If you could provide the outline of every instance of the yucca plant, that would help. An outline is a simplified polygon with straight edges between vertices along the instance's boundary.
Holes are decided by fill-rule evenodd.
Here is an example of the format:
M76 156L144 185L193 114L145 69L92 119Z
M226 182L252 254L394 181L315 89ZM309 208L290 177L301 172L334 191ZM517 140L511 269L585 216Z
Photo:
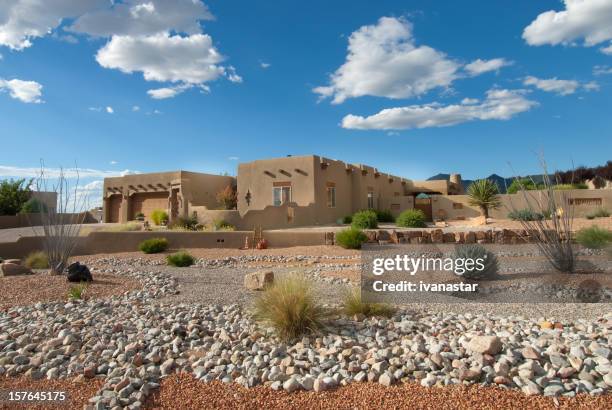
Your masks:
M467 191L469 198L469 205L478 206L485 218L489 218L489 210L498 208L502 205L499 196L499 190L496 183L487 179L480 179L482 180L477 180L470 184Z

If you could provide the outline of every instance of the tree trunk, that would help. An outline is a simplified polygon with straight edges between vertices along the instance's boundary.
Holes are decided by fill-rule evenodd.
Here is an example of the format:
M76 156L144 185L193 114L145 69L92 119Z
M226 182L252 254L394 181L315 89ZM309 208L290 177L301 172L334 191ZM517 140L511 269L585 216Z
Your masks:
M483 215L485 219L488 219L489 217L488 207L482 206L481 207L481 208Z

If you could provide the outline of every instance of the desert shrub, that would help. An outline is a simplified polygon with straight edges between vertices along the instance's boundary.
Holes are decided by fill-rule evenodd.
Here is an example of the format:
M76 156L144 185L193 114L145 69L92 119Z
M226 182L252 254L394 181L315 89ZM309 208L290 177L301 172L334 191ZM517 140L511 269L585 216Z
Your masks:
M139 249L143 252L147 254L159 253L167 249L169 244L167 238L152 238L142 241L139 245Z
M194 257L186 251L180 251L173 254L167 256L167 261L168 265L178 267L187 267L193 265L195 261Z
M563 190L582 189L588 189L588 185L584 183L575 183L573 184L557 184L553 186L554 191L555 190Z
M479 270L477 264L473 263L469 268L465 266L465 271L462 276L467 279L477 280L488 279L495 275L498 270L498 264L497 257L491 252L487 250L482 246L477 244L470 244L466 245L457 246L455 250L455 260L460 259L464 260L469 259L475 260L478 259L482 259L483 268Z
M21 210L23 206L30 198L32 194L32 180L27 181L24 179L15 180L11 179L9 180L4 180L0 182L0 215L16 215Z
M507 189L507 194L514 194L518 192L522 189L527 190L531 190L542 189L544 185L537 185L532 179L528 178L521 178L519 179L514 179L510 185Z
M25 202L21 208L20 213L35 213L48 212L48 208L46 204L42 202L35 198L30 198L29 200Z
M354 288L346 291L343 297L342 310L344 314L351 316L358 314L362 314L369 317L374 316L392 317L396 310L390 305L379 303L367 303L362 301L360 288Z
M341 231L336 234L335 240L338 245L346 249L360 249L362 245L368 238L361 230L353 228L349 228Z
M592 227L582 229L577 232L576 237L576 241L583 246L587 248L594 249L600 249L606 247L612 240L612 231L607 229L596 226L590 226Z
M543 215L532 210L528 209L522 209L520 210L514 210L509 213L508 218L515 221L534 221L543 219L544 217Z
M610 212L603 208L599 208L587 214L586 217L589 219L599 218L608 217L610 216Z
M353 228L358 229L374 229L378 227L378 221L376 212L372 210L365 210L356 212L353 216L351 224Z
M196 231L198 226L198 220L196 215L192 214L191 216L183 217L179 217L174 221L173 221L169 227L171 229L180 229L185 230Z
M214 222L214 226L215 230L220 231L233 231L237 228L233 225L224 220L217 220L215 221Z
M402 212L398 217L396 221L396 224L401 227L426 227L425 216L423 211L419 209L409 209Z
M155 225L163 225L167 223L169 219L168 214L166 211L162 210L154 210L151 214L151 219Z
M237 194L235 188L229 185L222 190L217 193L216 196L217 201L222 209L230 210L236 208L237 204Z
M117 232L123 232L140 231L142 228L141 224L140 224L136 222L129 222L127 223L113 226L109 228L108 227L108 231Z
M378 222L383 223L391 223L395 222L395 219L392 214L390 210L376 210L377 220Z
M32 252L25 258L24 263L25 266L31 269L49 269L49 264L48 257L46 253L42 251L36 251Z
M80 283L70 287L68 294L69 299L74 300L78 300L83 299L87 286L85 283Z
M352 222L352 217L351 215L347 215L342 218L342 223L345 224L351 224Z
M275 281L272 285L267 287L255 302L255 318L269 326L273 327L281 339L288 340L307 334L316 332L322 329L328 313L319 303L312 290L310 283L305 277L298 275L290 275Z

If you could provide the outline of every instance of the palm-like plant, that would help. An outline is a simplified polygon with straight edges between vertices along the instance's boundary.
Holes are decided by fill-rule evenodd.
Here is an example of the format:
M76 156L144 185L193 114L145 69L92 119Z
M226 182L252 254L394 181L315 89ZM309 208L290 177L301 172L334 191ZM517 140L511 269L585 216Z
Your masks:
M482 180L477 180L470 184L468 188L469 204L480 208L485 218L489 218L489 210L498 208L501 206L501 202L499 198L499 190L496 183L487 179L480 179Z

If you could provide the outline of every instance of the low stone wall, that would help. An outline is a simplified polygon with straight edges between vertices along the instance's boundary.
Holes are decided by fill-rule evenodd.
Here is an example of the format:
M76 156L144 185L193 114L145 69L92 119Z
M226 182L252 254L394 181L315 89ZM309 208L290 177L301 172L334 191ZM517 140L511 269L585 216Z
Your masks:
M535 232L531 232L520 229L484 230L476 231L454 232L445 232L441 229L436 229L432 230L412 230L408 231L388 230L369 230L363 231L368 237L368 243L422 244L461 243L469 244L473 243L486 244L515 244L534 243L537 237ZM336 243L334 234L334 239L333 243Z

